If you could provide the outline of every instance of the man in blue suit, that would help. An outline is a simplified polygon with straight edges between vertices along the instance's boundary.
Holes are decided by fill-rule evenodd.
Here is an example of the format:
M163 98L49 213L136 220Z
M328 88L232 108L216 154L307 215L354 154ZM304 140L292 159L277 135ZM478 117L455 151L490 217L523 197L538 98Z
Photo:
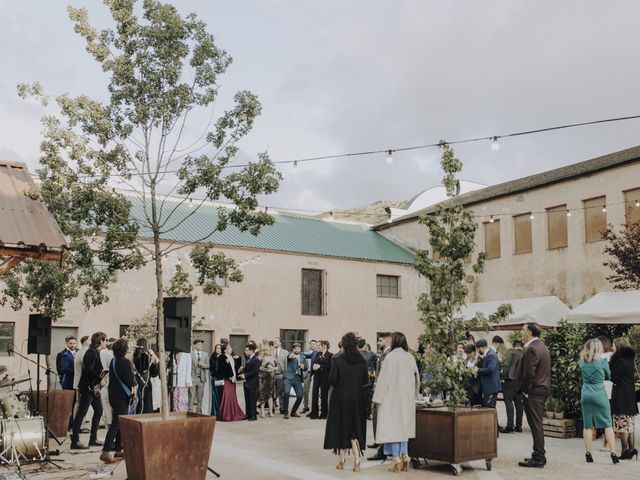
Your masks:
M301 347L299 343L294 343L292 351L288 356L287 362L287 366L284 372L284 397L283 401L284 407L284 418L289 419L289 410L288 410L291 388L295 388L296 400L291 411L291 417L300 417L297 411L303 399L303 375L306 368L306 362L304 354L301 353Z
M475 343L477 352L482 356L481 360L478 366L477 372L480 379L482 389L483 407L496 408L497 395L500 390L500 366L497 354L493 347L488 346L487 340L481 339Z
M62 388L66 390L73 390L74 380L74 363L76 342L76 338L73 336L68 336L65 340L65 350L61 352L59 369L58 374L59 374Z

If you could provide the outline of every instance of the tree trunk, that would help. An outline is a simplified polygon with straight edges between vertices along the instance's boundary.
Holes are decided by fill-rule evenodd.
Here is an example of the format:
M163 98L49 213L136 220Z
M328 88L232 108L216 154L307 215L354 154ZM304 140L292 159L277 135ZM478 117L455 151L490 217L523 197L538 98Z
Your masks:
M157 217L157 210L155 184L152 183L150 190L152 217L152 225L154 248L155 274L156 280L156 316L159 363L160 361L159 370L161 386L161 414L163 420L169 420L170 406L168 390L167 367L167 357L165 349L164 330L163 297L163 282L162 259L160 244L159 219Z

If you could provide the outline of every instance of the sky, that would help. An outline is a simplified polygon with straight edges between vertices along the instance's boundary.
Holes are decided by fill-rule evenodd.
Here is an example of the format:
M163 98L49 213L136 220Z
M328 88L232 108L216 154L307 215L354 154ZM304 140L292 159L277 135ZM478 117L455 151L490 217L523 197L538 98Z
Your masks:
M263 110L252 131L240 144L243 159L267 150L274 161L369 150L384 150L448 140L494 135L577 122L640 114L640 37L637 33L640 2L558 1L304 0L182 0L174 2L182 13L196 12L234 60L221 82L220 110L237 90L248 89L259 96ZM16 83L40 80L48 94L85 94L99 98L105 94L106 78L84 49L67 16L65 5L84 6L97 26L108 26L108 10L99 0L0 2L0 158L25 162L33 171L38 163L42 107L17 97ZM404 201L441 181L438 149L394 153L394 163L388 165L383 154L300 164L297 169L282 165L283 180L277 193L262 199L261 204L307 212L354 207L382 200ZM640 119L627 122L586 127L502 140L500 149L494 152L487 141L454 147L464 166L461 178L484 184L494 184L584 160L640 144ZM206 120L189 125L188 133L195 136Z

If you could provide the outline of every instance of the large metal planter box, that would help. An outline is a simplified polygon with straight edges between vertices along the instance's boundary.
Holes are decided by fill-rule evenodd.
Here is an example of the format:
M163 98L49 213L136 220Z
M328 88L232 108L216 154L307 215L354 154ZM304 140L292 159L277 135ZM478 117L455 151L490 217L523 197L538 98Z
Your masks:
M172 480L179 479L202 480L206 477L216 419L215 417L184 412L172 412L169 420L162 421L160 414L151 414L124 416L120 417L121 432L125 456L126 467L128 480Z
M476 460L486 460L487 469L491 470L491 460L497 457L497 414L495 409L478 409L464 408L452 409L444 408L425 408L416 410L416 438L409 441L409 456L414 459L414 466L417 459L433 460L452 464L456 476L461 473L460 463Z

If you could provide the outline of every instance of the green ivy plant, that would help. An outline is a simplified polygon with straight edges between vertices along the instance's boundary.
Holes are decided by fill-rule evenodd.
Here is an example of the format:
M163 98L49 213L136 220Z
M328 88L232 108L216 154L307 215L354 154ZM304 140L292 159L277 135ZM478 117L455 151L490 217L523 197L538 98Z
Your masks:
M436 206L434 213L423 216L419 222L428 228L431 250L421 250L416 253L415 269L430 281L430 289L419 296L418 307L425 329L419 340L426 348L427 353L423 360L428 379L427 385L431 391L446 393L446 406L455 408L467 399L467 393L463 385L465 378L475 373L464 362L452 361L457 344L464 340L468 331L474 328L481 327L487 330L513 313L510 304L501 305L496 312L486 317L479 312L474 318L466 319L461 315L461 308L465 303L471 282L484 271L486 255L482 251L478 256L477 262L469 267L468 261L475 250L475 234L477 227L472 211L467 210L456 198L460 186L456 176L462 169L462 164L448 144L441 140L442 157L441 164L444 174L443 182L449 200Z

